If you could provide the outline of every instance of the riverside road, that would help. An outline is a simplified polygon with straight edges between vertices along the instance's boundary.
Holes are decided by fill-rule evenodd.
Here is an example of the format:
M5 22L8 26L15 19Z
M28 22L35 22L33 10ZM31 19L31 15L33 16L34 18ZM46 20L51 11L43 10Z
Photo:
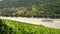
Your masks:
M41 25L52 28L60 29L60 19L56 19L46 18L33 18L21 17L0 17L1 19L5 19L17 21L26 23L38 25Z

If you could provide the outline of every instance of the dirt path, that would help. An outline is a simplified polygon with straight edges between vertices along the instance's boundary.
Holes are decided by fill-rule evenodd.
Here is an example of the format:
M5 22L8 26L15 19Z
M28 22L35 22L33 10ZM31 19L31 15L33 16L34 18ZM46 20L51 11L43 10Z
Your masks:
M51 19L49 20L48 18L48 21L44 21L47 19L44 20L44 18L32 18L20 17L0 17L2 19L14 20L15 21L24 22L37 25L42 25L48 27L60 29L60 19Z

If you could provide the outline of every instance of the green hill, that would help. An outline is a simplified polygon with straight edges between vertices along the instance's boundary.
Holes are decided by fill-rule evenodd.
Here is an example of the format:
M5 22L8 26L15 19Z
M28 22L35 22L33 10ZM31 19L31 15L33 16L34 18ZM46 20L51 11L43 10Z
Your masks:
M60 29L56 29L45 27L41 25L40 26L31 24L27 24L22 22L13 21L9 20L4 20L0 19L0 34L60 34Z
M0 2L0 7L2 9L2 11L0 11L0 15L2 15L2 16L23 16L23 17L50 17L50 18L53 18L56 17L56 18L60 18L60 0L4 0ZM5 10L5 11L3 11L4 10L4 8L12 8L12 7L18 8L18 7L22 7L22 9L21 8L17 10L10 11L10 10ZM23 10L22 12L18 10ZM28 7L30 7L29 9ZM10 12L9 14L8 12ZM24 7L24 8L23 8ZM12 10L12 9L11 10ZM7 13L8 13L8 14Z
M11 7L21 7L26 6L26 7L31 5L31 0L2 0L0 3L0 8L4 8Z

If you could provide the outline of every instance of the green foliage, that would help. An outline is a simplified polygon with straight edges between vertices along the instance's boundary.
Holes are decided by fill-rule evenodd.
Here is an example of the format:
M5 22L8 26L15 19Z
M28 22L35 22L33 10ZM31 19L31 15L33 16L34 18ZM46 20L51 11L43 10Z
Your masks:
M11 8L11 7L15 7L16 9L17 7L27 7L28 8L28 7L31 7L31 9L26 11L25 13L20 13L20 14L17 13L16 12L15 10L14 11L8 11L7 9L6 11L1 11L1 14L0 15L2 15L2 16L24 16L24 17L50 17L50 18L53 18L56 17L56 18L60 18L60 0L4 0L0 2L0 7L2 10L3 8ZM16 13L13 15L13 13ZM18 10L17 12L19 12ZM24 12L23 10L22 12ZM43 12L42 14L41 12ZM35 8L35 9L32 9ZM12 12L14 12L12 13ZM33 8L32 8L33 7ZM25 9L26 9L26 8ZM35 10L36 9L36 10ZM9 12L9 13L8 12ZM8 14L7 13L8 13Z
M21 22L14 21L8 20L2 20L2 23L5 23L3 24L8 26L1 26L0 28L3 27L5 28L3 29L1 29L0 33L1 34L9 34L7 33L12 34L60 34L60 29L56 29L45 27L41 25L40 26L36 25L28 24ZM1 32L2 30L5 32ZM1 21L0 20L0 22L1 22ZM6 28L7 28L8 29L6 29ZM5 29L5 30L4 30L4 29Z

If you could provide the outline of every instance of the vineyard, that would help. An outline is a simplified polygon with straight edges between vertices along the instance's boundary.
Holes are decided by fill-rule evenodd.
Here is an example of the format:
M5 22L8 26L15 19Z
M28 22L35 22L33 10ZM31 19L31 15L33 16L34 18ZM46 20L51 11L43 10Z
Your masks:
M0 19L0 34L60 34L60 29L56 29L45 27L41 25L40 26L31 24L23 23L24 22L19 22L15 21L7 20Z

